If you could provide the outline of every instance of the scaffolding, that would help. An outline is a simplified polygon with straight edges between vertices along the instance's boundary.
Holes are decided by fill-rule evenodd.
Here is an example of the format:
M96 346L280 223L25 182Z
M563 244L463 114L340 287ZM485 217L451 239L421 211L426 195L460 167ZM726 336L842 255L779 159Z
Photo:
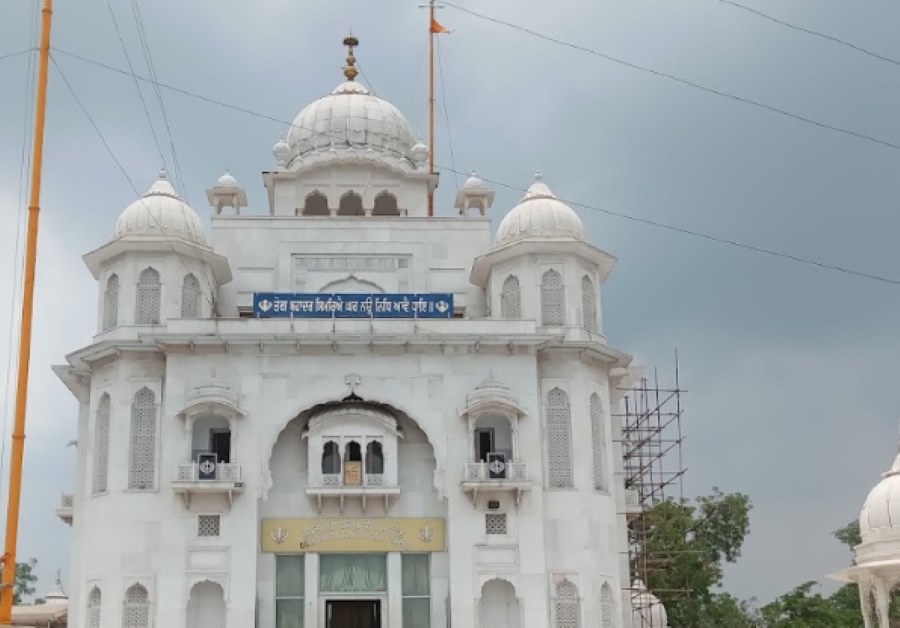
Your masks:
M680 387L679 363L676 350L674 369L674 386L661 388L658 370L654 369L653 379L642 377L629 388L620 389L621 413L613 415L620 423L625 495L625 513L628 524L628 559L632 581L626 588L632 600L634 628L662 628L663 622L652 607L654 600L644 588L660 579L653 575L668 568L676 558L673 553L651 546L647 541L652 531L648 513L653 506L667 500L683 501L683 477L686 470L683 464L682 445L684 438L682 430L683 405L681 396L687 392ZM657 586L650 592L666 601L687 593L687 587L674 586L663 589Z

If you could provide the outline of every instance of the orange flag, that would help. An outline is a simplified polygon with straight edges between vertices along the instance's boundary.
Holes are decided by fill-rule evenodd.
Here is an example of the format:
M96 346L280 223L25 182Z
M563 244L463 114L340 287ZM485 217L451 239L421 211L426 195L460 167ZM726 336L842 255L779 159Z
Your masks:
M434 34L441 33L448 33L452 32L444 27L433 18L431 18L430 32Z

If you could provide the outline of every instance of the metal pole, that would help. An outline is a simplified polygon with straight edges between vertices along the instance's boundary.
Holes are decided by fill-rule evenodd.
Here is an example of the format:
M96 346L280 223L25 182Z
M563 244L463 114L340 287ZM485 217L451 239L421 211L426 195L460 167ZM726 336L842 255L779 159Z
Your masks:
M434 30L435 18L435 0L430 0L429 43L429 171L430 175L434 175L434 157L435 153L434 136L434 107L435 103L434 92L434 40L435 34ZM434 216L434 192L430 191L428 197L428 217Z
M2 557L2 582L0 586L0 625L11 624L14 590L25 432L26 414L31 348L32 322L40 199L49 61L52 8L52 0L44 0L42 11L42 29L39 62L30 198L28 212L19 355L19 362L8 498L5 551Z

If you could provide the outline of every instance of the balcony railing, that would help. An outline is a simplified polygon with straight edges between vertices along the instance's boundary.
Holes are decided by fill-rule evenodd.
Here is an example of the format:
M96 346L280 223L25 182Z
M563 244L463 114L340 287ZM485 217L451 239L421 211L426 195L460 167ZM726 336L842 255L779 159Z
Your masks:
M243 489L241 466L236 463L207 463L192 462L178 464L175 478L172 485L174 492L182 495L187 507L190 503L190 499L193 494L202 494L211 495L218 494L227 496L230 505L235 494L241 493Z
M72 526L74 515L74 496L71 494L62 494L59 505L56 510L57 516L65 523Z
M358 483L347 483L343 473L323 473L318 485L314 484L307 487L306 492L309 496L315 498L320 512L321 512L324 499L336 499L342 513L346 499L360 499L363 511L366 511L368 501L372 498L383 499L385 512L389 509L391 498L400 495L399 485L387 486L385 474L363 473Z
M473 462L466 464L465 471L465 482L498 482L511 481L515 482L528 481L528 472L526 463L518 462L506 462L503 469L497 470L492 473L489 462Z
M345 484L343 481L343 475L339 473L335 474L322 474L322 486L332 488L348 486L346 487L380 487L384 486L384 474L364 474L362 480L362 484Z
M181 482L208 482L212 481L229 482L233 482L237 483L241 482L241 468L239 464L233 463L217 463L211 477L207 477L201 471L199 462L178 464L176 481Z

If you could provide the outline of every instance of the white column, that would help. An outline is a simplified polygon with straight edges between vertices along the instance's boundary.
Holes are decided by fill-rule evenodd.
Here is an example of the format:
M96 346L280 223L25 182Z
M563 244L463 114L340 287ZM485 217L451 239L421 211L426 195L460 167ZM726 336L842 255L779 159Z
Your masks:
M387 624L387 628L402 628L402 561L400 552L391 552L387 554L387 577L388 581Z
M865 582L859 582L858 587L860 600L860 604L864 622L864 628L874 628L872 608L871 592L870 585Z
M876 594L876 606L880 628L890 628L889 608L890 604L890 591L886 583L882 578L878 578L875 582Z
M319 596L318 579L319 581L319 553L306 553L304 561L304 604L305 608L304 617L304 626L315 628L319 627L318 618Z

